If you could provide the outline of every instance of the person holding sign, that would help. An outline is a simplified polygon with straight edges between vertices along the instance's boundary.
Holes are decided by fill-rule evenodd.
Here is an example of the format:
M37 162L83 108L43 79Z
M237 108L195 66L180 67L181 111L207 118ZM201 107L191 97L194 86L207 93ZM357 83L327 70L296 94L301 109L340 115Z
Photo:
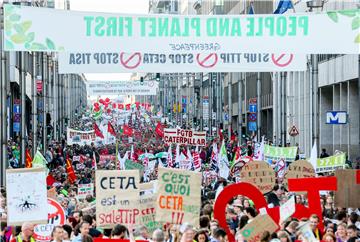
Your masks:
M24 222L21 228L21 233L17 236L13 238L10 242L35 242L35 240L33 237L34 229L34 225L30 223Z

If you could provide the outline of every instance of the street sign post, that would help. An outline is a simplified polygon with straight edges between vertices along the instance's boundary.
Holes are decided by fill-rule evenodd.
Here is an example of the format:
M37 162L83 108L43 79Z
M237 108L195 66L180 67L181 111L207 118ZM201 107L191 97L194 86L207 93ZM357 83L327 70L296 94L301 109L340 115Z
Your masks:
M345 111L328 111L326 114L326 124L347 124L347 112Z
M294 124L290 129L289 131L289 135L293 137L295 137L295 136L299 135L299 132L296 126Z

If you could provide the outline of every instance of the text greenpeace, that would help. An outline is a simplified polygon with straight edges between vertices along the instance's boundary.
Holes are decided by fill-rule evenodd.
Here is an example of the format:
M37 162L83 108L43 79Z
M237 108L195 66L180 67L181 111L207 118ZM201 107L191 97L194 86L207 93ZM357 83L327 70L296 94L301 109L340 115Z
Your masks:
M176 53L172 54L160 53L144 53L104 52L90 53L67 52L59 54L59 72L62 73L106 73L110 72L114 73L119 72L152 72L155 70L159 72L201 72L205 71L222 72L248 72L291 71L302 71L306 70L306 55L257 53L212 53L208 54L198 53Z
M138 52L145 53L151 52L164 53L245 53L249 52L258 53L329 54L358 54L360 38L359 25L354 25L360 10L356 9L327 12L317 14L309 13L278 15L271 14L247 15L210 15L206 16L172 15L147 15L83 12L67 11L55 9L20 6L4 4L4 23L6 27L4 35L4 46L6 51L51 51L108 52L121 51L134 54Z
M178 128L174 128L176 129L164 129L164 139L165 143L173 143L185 145L200 146L205 146L206 144L206 132L202 131L186 130Z

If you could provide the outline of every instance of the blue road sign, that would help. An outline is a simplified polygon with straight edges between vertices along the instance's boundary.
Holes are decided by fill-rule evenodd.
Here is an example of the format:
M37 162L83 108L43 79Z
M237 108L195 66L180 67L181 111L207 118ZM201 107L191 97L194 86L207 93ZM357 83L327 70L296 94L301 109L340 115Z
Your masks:
M257 105L255 104L249 104L249 112L252 113L256 113L257 111Z
M248 130L251 131L256 131L257 130L257 126L256 122L248 122Z
M326 124L346 124L347 122L347 112L345 111L328 111L326 114Z

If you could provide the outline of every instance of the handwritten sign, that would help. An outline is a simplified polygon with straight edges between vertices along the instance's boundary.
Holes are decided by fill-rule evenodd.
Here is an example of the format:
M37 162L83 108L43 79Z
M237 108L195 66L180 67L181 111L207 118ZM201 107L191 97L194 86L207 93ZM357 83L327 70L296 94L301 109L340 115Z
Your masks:
M184 130L184 129L177 128L175 129L164 129L164 139L165 143L169 143L167 144L173 143L185 145L201 146L205 146L206 144L206 132L204 131Z
M83 199L86 198L87 195L89 195L93 196L94 191L94 187L92 183L88 184L79 184L78 187L78 192L77 196L79 199Z
M140 198L140 205L141 211L140 224L146 226L146 229L147 227L149 233L151 233L158 228L161 228L161 223L155 221L155 211L156 199L156 195L152 194L145 194L147 195L142 195Z
M266 163L263 161L258 161L254 160L246 164L242 169L240 173L240 181L242 182L246 182L254 185L259 188L259 190L263 193L265 193L270 192L275 184L275 173L273 169Z
M289 198L289 200L280 206L280 221L282 222L289 218L289 217L295 213L295 197L293 196Z
M195 226L197 226L199 222L200 209L201 205L201 173L182 170L177 169L159 168L156 207L156 221L161 222L168 222L174 224L182 224L187 222Z
M96 170L96 215L97 225L102 228L111 228L116 224L122 224L129 225L136 224L136 222L139 218L140 213L139 206L139 173L135 171L101 170Z
M251 223L247 224L244 228L239 231L247 242L255 242L260 241L260 238L263 232L266 231L270 232L270 234L276 231L278 228L277 224L275 223L269 215L265 214L266 215L260 215L256 216L254 220Z
M288 185L288 179L295 178L302 178L315 177L315 172L314 168L311 163L305 160L297 160L289 165L289 166L284 177L284 185L287 189Z

